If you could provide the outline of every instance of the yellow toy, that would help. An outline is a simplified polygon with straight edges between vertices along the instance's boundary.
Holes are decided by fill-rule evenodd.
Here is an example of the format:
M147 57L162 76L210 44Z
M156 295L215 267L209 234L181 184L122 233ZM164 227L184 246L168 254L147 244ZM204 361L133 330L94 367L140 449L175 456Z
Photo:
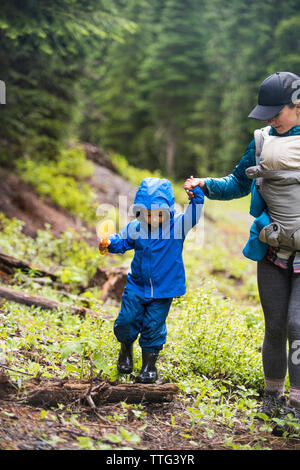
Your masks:
M97 225L97 233L98 239L104 243L108 243L108 237L114 233L115 231L114 222L111 220L105 220L103 221ZM103 251L99 252L103 255L108 252L108 248L107 248Z

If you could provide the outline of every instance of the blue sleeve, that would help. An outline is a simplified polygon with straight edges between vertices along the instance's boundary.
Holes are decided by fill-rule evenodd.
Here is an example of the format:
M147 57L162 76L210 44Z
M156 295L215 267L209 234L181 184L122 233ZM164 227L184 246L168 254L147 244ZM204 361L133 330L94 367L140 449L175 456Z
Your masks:
M192 229L198 222L201 216L204 202L204 194L200 187L196 186L192 191L195 196L191 199L189 204L185 212L182 217L182 228L184 237L187 235L188 231Z
M271 220L267 212L264 210L260 217L256 218L252 225L250 229L250 233L249 238L242 252L244 256L254 261L259 261L264 257L267 252L268 248L268 244L259 240L259 235L263 227L270 224Z
M241 160L235 167L231 174L222 178L205 178L205 193L209 199L228 200L245 196L250 193L251 189L252 180L250 180L245 173L246 168L256 165L255 152L255 140L253 139L248 146Z
M118 234L114 234L110 236L109 237L110 242L111 242L107 250L111 253L123 253L130 250L134 249L135 244L134 239L131 238L129 234L130 234L133 222L131 222L120 232Z
M260 194L257 188L256 187L256 180L255 178L252 182L251 192L250 213L253 217L259 217L262 213L263 211L267 209L266 203Z

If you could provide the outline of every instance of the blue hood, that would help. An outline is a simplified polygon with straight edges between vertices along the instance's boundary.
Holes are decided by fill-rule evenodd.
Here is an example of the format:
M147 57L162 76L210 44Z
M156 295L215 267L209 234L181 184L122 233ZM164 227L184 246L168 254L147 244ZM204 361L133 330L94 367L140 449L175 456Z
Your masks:
M147 177L142 181L138 190L135 197L133 209L134 212L142 208L150 210L160 209L169 210L173 216L174 210L175 200L174 193L171 182L164 178L162 179L154 177Z

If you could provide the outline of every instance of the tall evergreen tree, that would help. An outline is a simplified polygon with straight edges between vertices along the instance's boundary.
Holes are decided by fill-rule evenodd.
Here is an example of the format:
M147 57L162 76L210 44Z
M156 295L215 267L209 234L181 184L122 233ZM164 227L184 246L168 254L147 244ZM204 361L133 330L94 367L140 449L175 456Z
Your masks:
M41 2L37 0L2 0L0 11L0 79L6 82L7 97L6 105L1 107L0 124L0 137L2 145L1 160L5 158L5 146L7 161L11 161L12 154L22 155L26 151L45 152L49 158L54 155L59 144L70 133L70 126L77 104L76 85L81 75L88 49L92 47L108 35L121 29L123 25L113 11L113 3L106 0L54 0L50 2Z
M87 75L82 83L82 87L86 109L83 114L82 127L80 131L82 138L124 154L139 164L148 166L149 160L143 160L145 141L141 136L146 126L146 114L144 110L139 108L140 95L137 75L141 63L144 59L146 44L150 41L151 33L147 28L153 28L148 16L150 5L148 0L131 0L120 3L120 12L124 18L134 22L132 26L123 37L121 41L107 41L103 50L95 51L91 59L91 65L86 69ZM142 142L142 148L139 147L139 142ZM90 109L92 109L92 114L90 117ZM93 63L95 66L92 70Z
M235 0L225 3L220 0L212 0L207 3L208 21L210 25L208 39L208 49L209 63L216 66L211 85L219 94L219 107L215 107L215 98L212 94L212 107L209 100L207 108L208 116L213 112L217 112L219 134L212 152L213 166L216 173L221 174L232 170L233 165L238 162L256 127L264 124L246 118L257 101L257 94L260 83L269 75L280 69L284 64L288 69L292 64L291 57L292 53L279 38L286 26L285 34L287 38L290 34L296 38L297 30L291 24L299 15L297 11L297 1L278 2L274 0L262 3L257 0L242 2ZM288 61L283 59L289 54ZM293 43L297 46L297 40Z
M154 128L154 138L158 144L162 165L170 175L175 175L177 159L182 161L188 118L193 111L195 100L200 99L202 86L205 79L204 51L204 41L201 18L201 12L204 2L195 0L167 0L162 11L155 41L147 48L145 60L140 70L140 75L142 82L142 87Z

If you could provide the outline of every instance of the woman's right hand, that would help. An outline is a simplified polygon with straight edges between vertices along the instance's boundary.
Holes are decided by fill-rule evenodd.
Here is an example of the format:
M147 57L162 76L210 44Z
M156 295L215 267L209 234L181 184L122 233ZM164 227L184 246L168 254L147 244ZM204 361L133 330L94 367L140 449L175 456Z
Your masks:
M202 190L205 184L204 179L199 178L195 178L192 176L186 180L184 184L184 188L190 199L191 198L195 196L191 190L197 186L199 186Z

